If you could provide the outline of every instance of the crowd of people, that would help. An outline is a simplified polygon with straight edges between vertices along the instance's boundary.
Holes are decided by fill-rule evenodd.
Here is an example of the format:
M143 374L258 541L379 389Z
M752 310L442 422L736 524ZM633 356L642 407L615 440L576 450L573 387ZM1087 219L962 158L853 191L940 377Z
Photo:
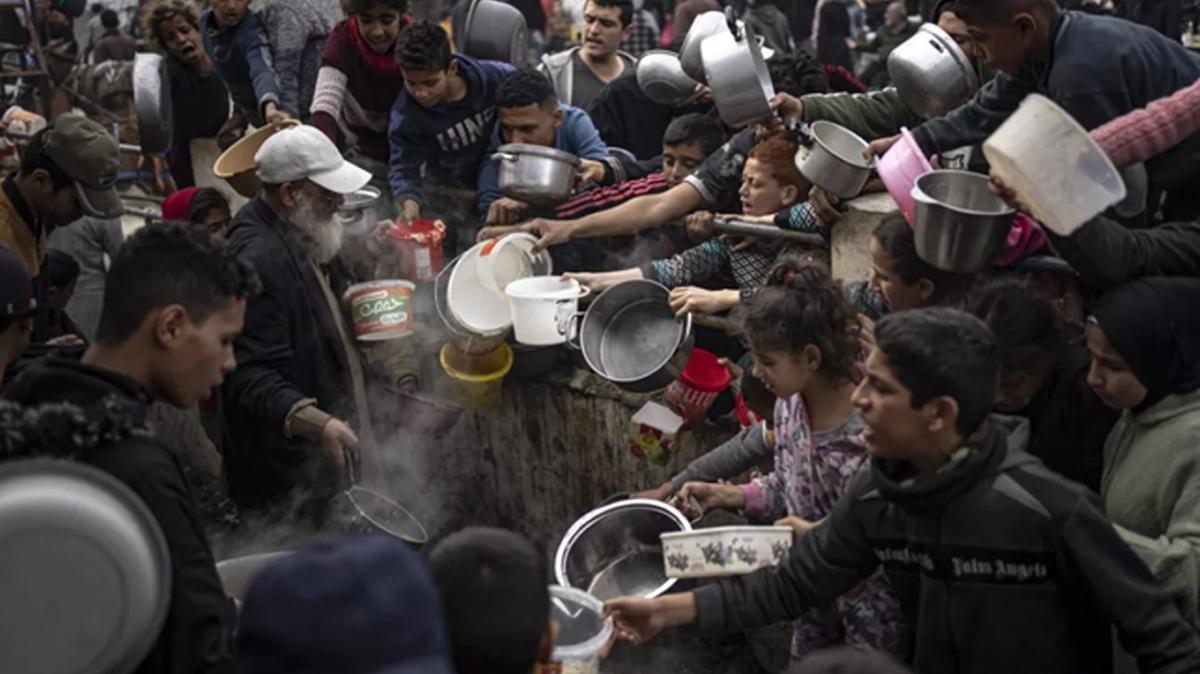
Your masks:
M76 111L53 114L19 149L19 165L0 188L0 459L50 456L82 461L116 476L144 501L163 532L171 560L170 615L138 672L441 672L509 674L551 670L556 639L544 552L515 532L479 527L444 533L421 555L387 536L323 536L264 571L237 602L227 595L214 565L214 521L252 533L283 526L306 540L330 532L347 462L362 463L368 481L382 472L372 400L379 387L422 388L415 340L358 342L340 297L350 284L380 278L389 254L382 228L352 233L336 215L348 196L374 185L387 221L443 220L447 257L511 232L532 233L559 273L597 292L637 278L665 285L674 312L714 318L696 327L696 342L728 364L738 399L709 413L741 419L742 430L660 485L622 485L696 516L719 509L794 530L794 545L780 566L659 597L607 601L617 640L644 645L666 628L689 625L720 635L791 620L793 670L987 674L1013 671L1168 674L1200 671L1200 192L1200 56L1179 43L1184 8L1170 1L1064 7L1054 0L729 2L763 36L773 88L772 118L738 130L723 124L704 85L675 107L652 101L637 84L637 60L652 48L678 49L696 15L722 8L715 0L514 2L530 26L532 66L475 58L457 49L455 7L413 8L406 0L141 1L130 31L113 9L94 8L88 51L95 63L129 61L140 47L162 53L173 111L166 163L173 188L155 222L124 235L120 146L108 127ZM811 122L830 120L869 140L868 154L884 155L906 129L939 167L989 173L980 145L1033 92L1050 98L1089 131L1122 172L1131 196L1066 236L1019 218L997 258L978 273L947 272L919 255L912 224L894 210L868 236L869 279L838 278L831 272L834 235L849 205L809 181L796 164ZM927 21L955 40L983 84L968 102L942 116L925 120L888 81L886 57ZM515 143L556 149L579 158L575 193L552 207L503 195L495 151ZM225 149L264 125L278 128L253 154L259 193L239 206L193 162L193 140L214 138ZM717 220L740 219L811 235L810 245L718 234ZM83 14L70 0L38 0L38 30ZM994 179L993 189L1017 208L1029 197Z

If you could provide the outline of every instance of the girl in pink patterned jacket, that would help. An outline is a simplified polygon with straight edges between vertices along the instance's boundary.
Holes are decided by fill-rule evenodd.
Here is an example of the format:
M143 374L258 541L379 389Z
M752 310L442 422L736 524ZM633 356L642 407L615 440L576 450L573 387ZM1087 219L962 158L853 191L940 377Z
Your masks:
M703 508L719 507L743 510L747 518L791 526L798 538L827 516L867 457L862 435L863 423L851 400L854 372L861 353L858 315L844 291L823 266L786 256L771 271L766 285L740 308L741 329L754 357L754 373L778 398L775 410L776 449L774 471L740 486L699 483L686 484L680 497L694 496ZM906 657L908 630L901 610L885 577L879 572L828 607L813 609L796 621L791 654L794 660L820 649L844 643L860 649L875 649Z

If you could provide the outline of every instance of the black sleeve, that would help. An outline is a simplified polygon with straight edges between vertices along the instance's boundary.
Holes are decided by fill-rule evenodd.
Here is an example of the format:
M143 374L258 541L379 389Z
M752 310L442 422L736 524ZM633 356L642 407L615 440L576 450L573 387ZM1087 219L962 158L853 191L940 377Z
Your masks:
M821 524L799 538L790 551L785 562L777 567L703 586L695 591L699 625L705 632L726 633L796 618L811 607L826 606L874 572L879 563L855 511L858 497L870 488L870 471L861 471L850 488L837 502L833 511Z
M1085 282L1101 290L1112 288L1140 277L1180 275L1193 276L1200 272L1200 222L1185 222L1167 223L1151 229L1131 230L1103 216L1099 216L1068 237L1062 237L1049 233L1052 243L1062 258L1074 268Z
M1179 674L1200 672L1200 637L1184 619L1168 595L1160 589L1144 563L1120 537L1112 525L1091 502L1081 497L1074 510L1067 517L1062 528L1066 555L1101 612L1114 625L1121 644L1126 651L1136 657L1141 674Z

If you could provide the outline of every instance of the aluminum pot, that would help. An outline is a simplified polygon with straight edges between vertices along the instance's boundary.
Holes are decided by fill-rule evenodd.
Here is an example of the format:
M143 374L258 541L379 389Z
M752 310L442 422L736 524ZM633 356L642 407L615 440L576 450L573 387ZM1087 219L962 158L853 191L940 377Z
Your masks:
M170 148L172 140L172 119L171 90L168 78L163 76L165 65L163 57L159 54L139 53L135 56L133 71L133 83L134 103L141 149L146 154L162 154Z
M988 189L988 176L964 171L941 170L928 173L918 178L912 192L916 207L914 222L914 241L918 256L933 266L946 271L960 273L976 273L990 263L1004 242L1013 222L1015 211Z
M770 103L775 94L772 81L752 27L745 24L737 37L728 31L706 38L701 45L701 54L707 82L711 89L714 102L723 122L733 128L740 128L769 118L772 114Z
M41 458L7 461L0 465L0 597L4 598L0 619L0 671L81 674L135 671L153 645L167 616L171 593L171 564L165 539L153 514L134 492L110 474L80 462Z
M379 189L368 185L345 197L344 203L338 208L336 217L343 226L346 234L355 235L367 234L372 231L380 219L380 209L381 193Z
M638 62L636 76L639 87L646 96L658 104L673 107L685 102L694 92L698 82L686 74L682 68L679 56L673 52L665 50L652 50L642 55Z
M577 337L585 361L593 372L631 392L644 393L660 390L675 381L682 372L690 358L694 343L691 314L681 321L676 318L668 302L669 290L662 285L650 280L632 280L617 284L600 294L567 330L568 338Z
M888 57L887 68L892 81L908 106L922 117L928 119L938 117L968 101L980 86L974 66L951 37L934 23L923 24L916 34L894 49Z
M681 66L685 74L694 80L701 82L707 82L701 54L701 45L707 38L723 33L729 33L729 25L726 17L721 11L708 11L696 16L680 47L679 58Z
M525 65L530 61L530 53L527 24L520 11L506 3L495 0L474 0L468 10L461 41L456 40L461 52L474 58L507 62L517 67Z
M801 161L802 150L797 153L797 165L802 175L811 182L842 199L858 197L876 165L876 159L867 160L863 158L863 152L869 144L859 136L839 125L823 120L811 124L812 147Z
M537 206L551 206L559 204L571 196L577 181L579 161L575 156L557 149L526 144L505 144L491 158L500 162L498 185L504 196Z
M555 577L558 584L583 590L603 601L623 596L657 597L671 589L677 581L666 577L659 534L693 530L691 524L679 510L663 502L644 499L623 500L596 508L574 522L560 541L555 557Z

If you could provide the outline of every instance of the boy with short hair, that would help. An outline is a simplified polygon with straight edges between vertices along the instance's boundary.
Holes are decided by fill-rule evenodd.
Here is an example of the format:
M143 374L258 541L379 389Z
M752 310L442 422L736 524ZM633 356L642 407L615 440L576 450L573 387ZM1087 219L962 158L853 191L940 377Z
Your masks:
M511 65L495 61L477 60L462 54L451 54L449 37L441 27L428 21L417 21L403 29L397 39L396 59L404 78L404 89L392 108L388 135L391 147L389 178L393 196L405 219L413 219L451 204L428 204L431 186L456 189L460 198L474 190L477 175L495 127L495 97L501 81L513 70Z
M236 108L251 124L257 127L286 120L290 116L281 108L279 80L272 62L271 49L260 13L250 9L251 0L212 0L201 16L200 23L205 49L211 56L218 74L228 87Z
M494 528L472 527L456 532L439 543L430 554L429 563L442 600L442 611L452 647L457 674L529 674L536 662L549 663L552 658L558 628L550 622L550 600L543 557L529 541L512 532Z
M1126 650L1136 655L1142 674L1200 672L1200 639L1168 597L1159 591L1145 565L1117 534L1085 489L1052 473L1035 458L1011 446L1027 429L1022 425L1005 434L1013 419L991 416L999 374L998 348L985 324L962 311L940 308L904 311L884 318L875 326L876 345L866 363L866 376L853 396L866 424L864 436L872 460L824 521L798 539L783 566L658 599L624 598L607 603L622 636L645 641L665 627L699 622L707 631L727 632L797 617L810 606L825 606L882 565L915 632L912 666L923 674L1006 674L1010 672L1108 672L1113 665L1110 638L1113 627Z

